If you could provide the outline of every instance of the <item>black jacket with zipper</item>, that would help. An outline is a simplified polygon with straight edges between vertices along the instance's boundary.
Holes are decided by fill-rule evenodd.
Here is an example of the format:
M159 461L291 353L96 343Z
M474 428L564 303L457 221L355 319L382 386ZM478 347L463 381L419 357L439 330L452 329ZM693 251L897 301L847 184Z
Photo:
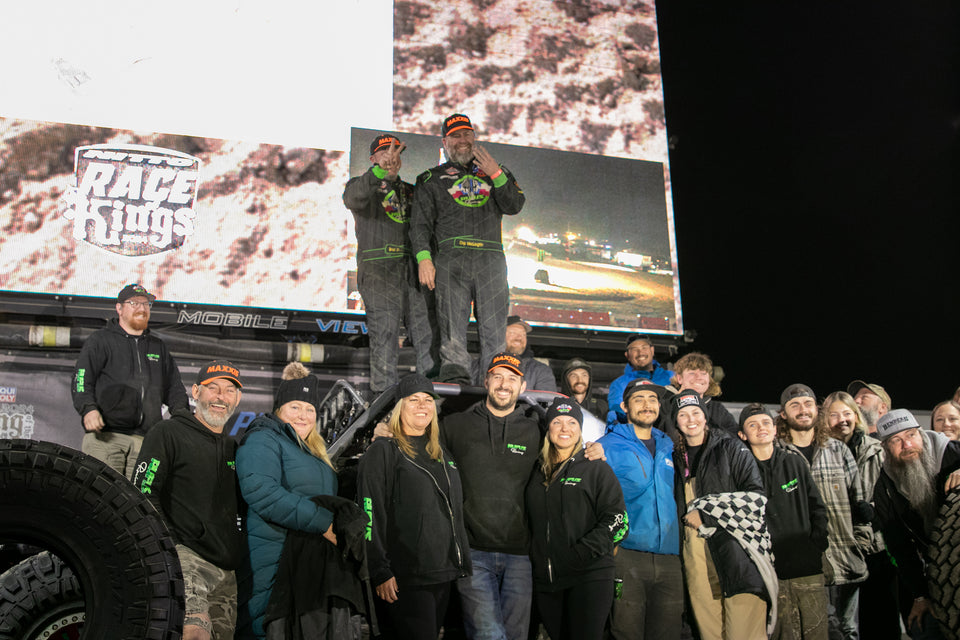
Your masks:
M412 458L403 453L394 438L382 438L373 442L360 459L358 474L358 492L360 503L368 518L366 554L371 584L377 586L395 576L399 585L429 585L447 582L472 574L472 569L463 517L462 493L458 469L445 450L441 461L430 459L425 449L427 436L408 437L417 455Z
M465 411L444 417L441 423L441 439L459 468L464 490L464 505L466 528L471 548L482 551L524 555L528 553L529 535L524 512L524 489L537 462L542 441L538 417L533 409L519 405L505 417L494 416L486 406L485 401L480 401Z
M618 479L607 462L586 460L581 450L553 473L553 478L548 485L539 464L526 487L525 496L531 534L530 556L533 567L535 589L542 591L558 591L583 582L614 579L614 548L626 535L628 527L625 503Z
M696 474L695 497L737 491L764 492L762 480L756 460L749 448L742 442L722 430L708 429L706 438L701 448ZM716 569L724 598L743 593L750 593L767 600L769 596L759 570L736 539L719 526L716 532L705 541ZM698 534L682 524L686 511L685 486L687 461L678 448L674 448L674 462L676 474L674 491L677 499L681 540L681 560L684 536ZM701 513L703 523L709 527L717 527L717 523L711 516Z
M91 334L82 347L75 369L71 390L74 407L81 416L95 409L99 410L105 421L104 431L144 435L149 428L162 419L161 405L166 404L172 413L178 409L189 410L187 395L178 368L164 343L147 329L140 335L127 334L120 326L118 319L114 317L107 327Z

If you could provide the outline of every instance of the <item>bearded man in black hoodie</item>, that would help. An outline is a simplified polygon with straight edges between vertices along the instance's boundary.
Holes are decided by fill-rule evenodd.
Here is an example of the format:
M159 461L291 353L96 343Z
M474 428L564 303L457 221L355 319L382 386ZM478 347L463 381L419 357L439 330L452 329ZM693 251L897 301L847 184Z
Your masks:
M609 409L606 398L596 396L593 392L592 366L581 358L576 357L564 363L561 375L561 392L575 400L580 406L601 420L605 420Z
M461 596L465 630L468 638L490 638L525 639L528 633L532 590L532 567L528 556L529 532L524 512L524 491L532 471L537 463L543 436L539 413L533 407L517 403L526 386L520 358L507 353L500 353L493 357L487 368L484 383L488 396L463 412L445 416L440 423L441 440L459 468L464 498L464 515L474 575L458 580L458 590ZM587 447L586 456L591 459L603 457L601 445Z
M174 539L183 571L185 604L184 640L208 640L212 637L232 639L236 621L237 585L234 571L246 550L239 512L239 488L235 471L236 441L224 434L224 428L239 404L242 386L238 369L228 361L213 361L201 367L192 392L197 411L175 410L169 419L157 423L144 438L133 479L134 484L161 513Z

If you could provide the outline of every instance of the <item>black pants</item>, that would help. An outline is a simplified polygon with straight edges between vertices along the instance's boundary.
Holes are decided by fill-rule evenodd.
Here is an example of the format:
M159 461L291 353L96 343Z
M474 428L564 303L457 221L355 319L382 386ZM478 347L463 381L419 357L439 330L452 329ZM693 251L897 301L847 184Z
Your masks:
M398 600L393 603L387 603L375 595L376 610L381 633L379 637L385 640L436 640L443 622L449 601L452 582L420 586L404 585L398 593Z
M886 550L878 553L867 555L866 560L869 576L860 588L860 604L859 619L860 637L866 640L897 640L901 637L900 628L900 613L898 601L898 585L897 572Z
M543 625L552 640L602 640L605 622L610 614L614 592L614 583L612 579L581 583L564 590L554 592L536 591L536 601Z

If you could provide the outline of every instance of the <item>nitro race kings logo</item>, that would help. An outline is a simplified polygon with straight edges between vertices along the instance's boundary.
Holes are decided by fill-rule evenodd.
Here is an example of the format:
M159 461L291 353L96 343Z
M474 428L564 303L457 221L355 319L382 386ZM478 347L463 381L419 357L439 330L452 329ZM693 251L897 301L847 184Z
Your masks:
M75 150L76 187L69 188L62 197L63 214L66 219L73 220L73 237L123 256L145 256L179 248L186 237L194 233L196 214L195 208L198 186L199 158L173 150L137 145L115 145L104 144L79 147Z

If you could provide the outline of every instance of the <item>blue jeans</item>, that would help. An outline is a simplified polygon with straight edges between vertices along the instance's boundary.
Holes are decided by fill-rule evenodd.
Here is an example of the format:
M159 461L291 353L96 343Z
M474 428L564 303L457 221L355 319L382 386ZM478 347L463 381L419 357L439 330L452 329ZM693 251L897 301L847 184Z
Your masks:
M473 569L473 576L459 579L457 584L461 597L465 633L470 640L525 640L528 636L533 583L531 563L528 556L470 550Z
M858 612L859 608L859 583L832 585L828 587L828 612L829 636L831 640L859 640Z

